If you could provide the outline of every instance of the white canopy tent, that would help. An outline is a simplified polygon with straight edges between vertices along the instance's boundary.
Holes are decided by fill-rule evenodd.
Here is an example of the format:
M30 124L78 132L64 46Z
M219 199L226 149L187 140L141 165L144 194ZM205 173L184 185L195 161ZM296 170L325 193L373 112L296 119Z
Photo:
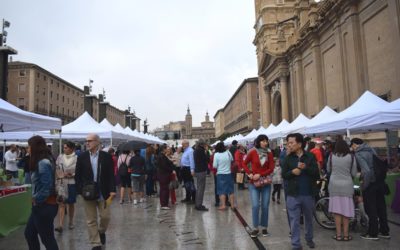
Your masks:
M37 114L22 110L15 106L0 98L0 132L25 131L39 131L57 129L61 129L61 121L59 118L55 118Z
M44 131L22 131L20 132L8 132L0 133L0 140L7 140L7 141L11 140L22 141L26 141L33 136L39 135L46 139L59 139L59 134L51 134L50 132Z
M383 106L381 110L373 112L363 115L355 117L350 121L348 127L350 131L355 132L378 131L400 129L400 98L388 104L385 106Z
M273 130L277 127L275 125L271 123L263 132L263 133L267 135L271 134L271 131L275 131Z
M62 139L85 139L88 134L93 133L98 134L101 139L105 139L120 138L121 134L113 131L113 130L105 128L96 121L86 112L85 112L74 121L62 127Z
M127 140L131 139L127 136L127 134L125 130L123 134L119 129L116 129L105 117L100 123L100 125L104 128L108 130L110 130L115 133L113 139L118 139Z
M233 140L237 140L238 141L242 139L243 137L243 135L239 134L232 136L224 140L224 144L226 145L230 145L233 141Z
M270 138L268 139L275 139L270 136L274 134L275 134L286 128L289 124L286 119L283 119L276 127L272 127L266 135Z
M239 143L240 141L241 143L253 140L253 138L255 138L257 131L258 130L254 129L252 131L241 139L240 139Z
M300 113L296 119L291 123L287 125L281 129L277 130L277 129L272 133L271 133L269 137L272 139L285 137L285 136L293 131L296 131L304 127L304 124L308 123L311 120L305 116L301 113Z
M306 128L315 126L324 122L327 120L332 119L339 114L328 106L325 106L316 116L311 119L306 123L305 123L303 127L300 128L296 131L292 131L302 133L306 130Z
M346 109L341 112L336 116L331 118L320 124L306 128L304 133L309 134L325 134L329 133L333 134L344 133L349 133L349 125L356 121L356 117L373 113L381 110L389 104L387 102L367 90L361 97L350 106Z

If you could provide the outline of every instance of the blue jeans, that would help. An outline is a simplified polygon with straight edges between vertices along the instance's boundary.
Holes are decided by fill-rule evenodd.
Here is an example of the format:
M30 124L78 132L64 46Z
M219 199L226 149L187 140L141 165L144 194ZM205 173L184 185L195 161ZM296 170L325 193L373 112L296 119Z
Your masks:
M54 227L53 223L58 211L58 205L42 204L41 205L32 207L32 210L24 232L26 240L28 244L29 250L40 250L40 245L38 235L39 234L41 240L46 249L53 250L58 250L58 246L54 236Z
M271 185L267 185L261 188L256 188L253 184L249 184L249 188L251 201L252 205L252 220L254 228L257 229L260 224L263 227L268 227L268 214L270 197L271 189ZM261 207L261 224L259 221L259 215L260 205ZM261 197L261 202L260 200Z
M300 220L301 212L303 212L305 219L305 238L307 242L312 241L313 239L313 215L315 207L315 201L313 196L293 196L287 195L287 210L289 215L289 219L291 231L291 242L293 248L301 248L300 235Z
M146 195L149 196L155 194L153 193L157 193L154 190L154 179L153 181L154 173L152 171L148 171L147 173L146 186Z

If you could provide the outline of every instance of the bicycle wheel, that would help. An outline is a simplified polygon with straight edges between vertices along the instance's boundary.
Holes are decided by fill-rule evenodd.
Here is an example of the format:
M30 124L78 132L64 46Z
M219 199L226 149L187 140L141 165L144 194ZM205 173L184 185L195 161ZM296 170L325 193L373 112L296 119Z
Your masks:
M317 223L322 227L326 229L334 229L336 228L335 224L334 217L328 210L329 206L329 197L323 197L316 202L315 208L314 217Z

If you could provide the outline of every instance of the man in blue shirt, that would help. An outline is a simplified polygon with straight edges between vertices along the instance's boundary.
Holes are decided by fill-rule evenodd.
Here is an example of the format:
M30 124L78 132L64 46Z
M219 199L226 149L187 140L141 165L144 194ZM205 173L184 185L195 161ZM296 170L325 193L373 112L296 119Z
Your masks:
M182 202L188 202L195 203L196 190L193 179L195 168L193 149L189 146L189 141L185 140L182 142L182 146L184 151L181 160L181 171L182 179L183 179L186 192L186 198L181 201Z

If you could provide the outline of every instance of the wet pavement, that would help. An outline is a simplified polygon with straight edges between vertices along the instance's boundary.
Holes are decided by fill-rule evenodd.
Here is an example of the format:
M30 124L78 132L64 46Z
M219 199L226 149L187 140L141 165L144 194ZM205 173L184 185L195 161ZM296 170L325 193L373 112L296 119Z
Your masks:
M239 190L237 195L238 201L238 208L236 212L232 210L218 211L214 205L214 187L213 178L207 178L207 184L204 205L210 209L207 213L195 210L193 205L179 203L184 192L181 188L177 190L178 204L171 206L172 210L160 210L159 198L147 198L146 202L138 205L126 204L120 205L117 199L113 201L111 221L107 233L107 242L103 249L114 250L137 249L291 249L289 231L284 203L280 204L270 203L268 231L270 235L266 237L259 236L255 241L249 236L243 223L248 224L251 228L251 207L248 190ZM389 220L396 224L390 224L392 239L388 240L370 241L359 238L360 232L351 231L354 240L347 242L340 242L330 239L335 231L324 229L314 222L314 240L316 244L316 249L400 249L400 215L391 213L388 207ZM69 230L66 225L62 234L56 233L56 238L61 250L90 249L83 208L79 199L76 211L75 229ZM24 227L21 227L6 237L0 239L0 250L17 250L28 249L23 235ZM304 249L308 249L304 241L304 234L302 230L302 241Z

